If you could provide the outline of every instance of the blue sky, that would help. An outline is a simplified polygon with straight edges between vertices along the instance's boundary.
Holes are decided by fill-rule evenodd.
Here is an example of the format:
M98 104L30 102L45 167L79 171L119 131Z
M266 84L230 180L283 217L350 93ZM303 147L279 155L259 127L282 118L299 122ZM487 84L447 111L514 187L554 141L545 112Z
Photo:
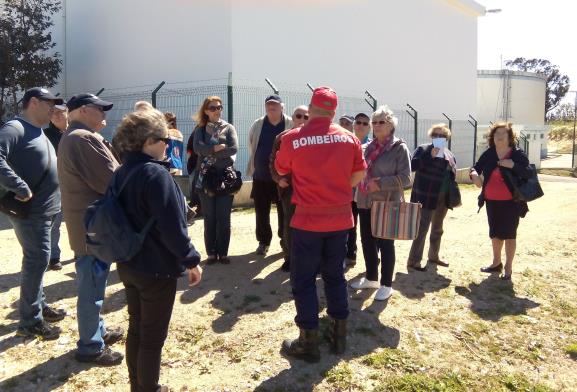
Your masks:
M547 59L560 67L561 72L569 76L571 80L571 90L577 90L577 1L573 0L477 0L488 9L501 8L501 13L491 13L479 18L478 31L478 69L501 69L501 60L513 59L518 57ZM573 102L575 95L570 93L565 99Z

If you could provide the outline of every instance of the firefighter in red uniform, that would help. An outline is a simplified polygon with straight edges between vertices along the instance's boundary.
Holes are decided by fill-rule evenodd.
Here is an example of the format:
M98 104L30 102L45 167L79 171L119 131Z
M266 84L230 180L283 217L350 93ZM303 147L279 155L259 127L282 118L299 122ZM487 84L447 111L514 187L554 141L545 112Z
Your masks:
M289 131L282 139L281 147L276 157L275 167L279 175L292 175L293 193L292 201L296 208L291 224L293 238L290 279L297 312L295 321L301 332L297 339L283 341L282 353L310 362L320 361L318 345L318 302L316 288L316 277L319 272L324 280L328 316L330 321L326 336L333 352L339 354L344 352L346 343L346 320L349 314L347 286L344 274L343 261L346 255L347 231L354 226L350 205L352 200L351 187L355 187L365 175L366 165L363 158L360 142L354 135L332 122L337 105L337 95L330 87L315 88L309 107L309 122L299 130Z

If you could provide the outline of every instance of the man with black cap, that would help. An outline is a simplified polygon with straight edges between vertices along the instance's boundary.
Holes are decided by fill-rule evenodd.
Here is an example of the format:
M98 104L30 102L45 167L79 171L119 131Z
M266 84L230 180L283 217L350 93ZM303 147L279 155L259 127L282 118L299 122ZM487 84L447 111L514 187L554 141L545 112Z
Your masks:
M44 131L45 134L50 141L58 156L58 146L63 133L68 128L68 120L67 107L63 104L61 105L55 105L53 113L51 117L49 125ZM60 230L62 219L62 214L61 212L57 214L51 233L51 252L48 269L53 270L61 270L62 266L60 259L61 250L59 246Z
M23 114L4 124L0 129L0 196L2 203L16 200L22 202L23 208L28 210L27 216L20 214L16 216L8 211L8 216L22 249L23 257L20 290L19 313L20 317L17 336L36 336L45 340L57 339L61 332L59 328L45 323L60 321L65 317L66 312L46 306L43 288L43 276L49 262L51 243L51 232L56 216L60 211L60 192L58 186L55 151L43 132L41 127L49 122L55 106L64 102L43 88L33 88L25 92L23 99Z
M122 330L106 330L100 313L105 295L106 284L110 266L87 252L85 238L84 215L88 205L104 196L113 174L119 164L109 144L99 133L103 126L107 111L113 107L112 103L104 101L92 94L78 94L69 99L67 103L70 123L60 142L59 151L58 173L62 195L62 208L68 232L70 245L76 256L75 265L78 291L77 306L77 315L79 338L75 357L78 361L95 363L101 365L116 365L122 362L123 357L121 353L112 351L108 346L122 339Z
M277 205L278 235L282 242L283 215L282 206L279 201L276 184L273 180L269 168L269 163L274 141L277 135L284 131L293 127L292 119L283 113L284 105L279 95L271 95L265 99L266 115L256 120L249 130L249 161L247 167L247 175L253 177L251 196L254 200L256 220L256 235L259 245L255 254L264 256L268 251L273 236L270 221L270 210L273 202Z
M352 195L351 188L357 185L364 176L366 167L359 140L352 134L332 122L337 105L337 94L329 87L315 88L309 107L309 121L303 127L290 131L283 136L275 161L275 168L280 175L291 175L293 190L292 202L297 206L291 222L292 234L292 245L290 279L297 313L295 321L301 332L298 339L283 341L282 353L310 362L317 362L321 358L318 346L318 317L319 307L316 289L316 277L319 272L323 278L329 319L329 327L325 335L333 353L342 354L346 349L346 321L349 313L348 304L347 284L344 275L343 261L345 257L348 231L354 225L351 207Z
M342 115L339 119L339 125L344 128L350 132L353 132L353 127L354 119L352 116L348 115L344 114L346 115Z

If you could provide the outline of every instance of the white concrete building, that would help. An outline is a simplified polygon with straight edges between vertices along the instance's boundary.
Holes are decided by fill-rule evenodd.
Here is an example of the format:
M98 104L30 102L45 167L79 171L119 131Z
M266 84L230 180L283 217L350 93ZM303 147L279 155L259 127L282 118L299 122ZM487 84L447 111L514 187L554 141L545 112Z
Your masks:
M527 138L528 144L530 161L540 167L540 159L547 154L547 133L549 129L545 122L546 76L537 73L503 70L479 70L477 80L477 116L483 136L490 123L503 120L514 123L514 129L522 136ZM481 143L485 143L482 137L478 139Z

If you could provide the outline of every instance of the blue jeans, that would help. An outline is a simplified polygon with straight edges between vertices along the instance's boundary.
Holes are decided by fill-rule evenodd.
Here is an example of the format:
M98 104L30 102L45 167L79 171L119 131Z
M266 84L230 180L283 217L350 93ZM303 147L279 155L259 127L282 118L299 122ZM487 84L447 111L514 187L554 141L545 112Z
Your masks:
M233 195L219 196L212 197L200 192L201 203L204 217L204 237L206 252L208 256L219 256L223 257L228 256L228 252L231 233L231 212L233 200Z
M102 351L105 345L103 339L106 332L103 320L100 313L105 295L105 290L110 268L108 264L101 261L90 255L77 257L75 264L76 270L76 279L78 288L77 309L77 317L79 337L77 344L77 353L80 355L87 355L96 354Z
M20 316L19 327L27 327L32 326L43 320L42 315L42 308L46 306L43 288L43 277L49 262L51 247L51 231L54 221L54 216L49 217L32 217L25 219L9 218L22 249L23 256L22 263L19 309Z
M50 260L55 259L60 259L61 251L59 246L60 232L60 228L62 221L62 212L58 212L54 217L54 222L51 231L51 245Z
M327 304L327 313L334 319L346 319L349 313L347 285L344 275L343 261L346 255L346 245L349 230L330 232L313 232L292 228L292 246L290 280L297 313L295 321L299 328L308 329L318 329L318 315L319 309L316 286L316 276L320 272L323 279Z

